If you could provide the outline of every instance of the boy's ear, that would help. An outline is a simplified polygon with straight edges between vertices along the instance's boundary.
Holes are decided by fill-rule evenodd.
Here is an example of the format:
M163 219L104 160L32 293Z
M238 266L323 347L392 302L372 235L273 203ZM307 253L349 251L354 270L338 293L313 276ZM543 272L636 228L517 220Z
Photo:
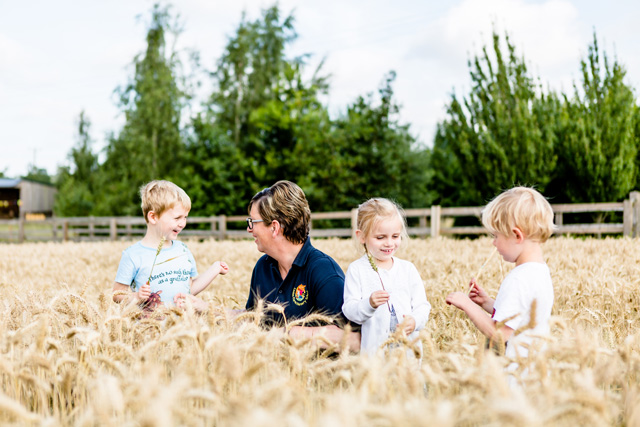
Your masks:
M513 233L516 238L516 242L518 243L522 243L523 242L525 238L525 234L517 227L514 227L512 230Z
M157 223L158 217L154 211L150 211L147 213L147 217L148 223L153 224Z

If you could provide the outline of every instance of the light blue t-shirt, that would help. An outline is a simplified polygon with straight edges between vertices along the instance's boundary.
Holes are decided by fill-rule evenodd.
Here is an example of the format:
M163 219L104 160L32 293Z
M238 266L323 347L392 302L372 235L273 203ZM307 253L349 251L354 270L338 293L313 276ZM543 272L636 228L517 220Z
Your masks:
M171 247L166 247L158 254L150 281L152 292L163 291L159 294L163 303L169 305L174 305L173 300L175 295L179 293L190 294L190 279L198 275L194 257L184 243L177 241L173 241ZM156 256L157 248L144 247L140 241L123 251L115 281L119 283L130 285L134 293L149 279L149 275Z

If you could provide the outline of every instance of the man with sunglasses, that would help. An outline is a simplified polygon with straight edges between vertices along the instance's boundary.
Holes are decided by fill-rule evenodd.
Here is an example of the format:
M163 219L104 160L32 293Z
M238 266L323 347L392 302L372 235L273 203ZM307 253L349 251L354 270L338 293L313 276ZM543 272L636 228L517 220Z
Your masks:
M259 251L266 254L258 260L253 271L249 295L246 305L246 310L254 310L259 302L278 304L283 307L283 311L266 311L265 324L283 326L287 322L317 313L332 317L335 322L318 326L293 326L289 332L292 337L312 337L321 335L333 343L340 343L345 332L343 328L348 322L342 313L344 282L344 273L337 263L330 257L312 246L309 238L310 220L310 209L303 191L298 185L289 181L279 181L272 186L261 191L254 196L249 205L249 218L247 218L247 230L254 238ZM351 332L347 340L350 349L357 351L360 345L360 332ZM323 345L323 340L317 340L318 345Z

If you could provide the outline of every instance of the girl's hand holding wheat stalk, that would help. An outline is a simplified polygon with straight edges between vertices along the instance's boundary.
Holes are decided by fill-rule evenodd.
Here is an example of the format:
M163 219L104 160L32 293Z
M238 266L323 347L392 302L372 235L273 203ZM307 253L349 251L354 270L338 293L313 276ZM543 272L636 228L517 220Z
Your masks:
M369 301L372 307L376 308L386 302L388 308L391 315L390 326L390 331L394 332L399 322L398 323L397 315L395 309L392 304L389 303L390 295L386 290L383 282L378 268L372 256L368 251L365 244L365 250L370 264L373 269L377 274L381 283L382 291L376 291L371 294Z
M366 251L367 256L370 264L372 268L377 274L380 280L382 291L376 291L372 293L369 299L370 305L374 308L376 308L385 303L386 303L390 313L392 311L391 307L388 301L390 297L389 293L386 290L382 281L377 265L374 260L370 253Z

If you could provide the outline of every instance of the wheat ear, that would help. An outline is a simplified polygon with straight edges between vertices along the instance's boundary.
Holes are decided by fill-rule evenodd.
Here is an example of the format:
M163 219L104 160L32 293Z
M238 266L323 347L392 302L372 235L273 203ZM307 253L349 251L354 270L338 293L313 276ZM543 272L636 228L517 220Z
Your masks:
M151 283L150 282L152 275L153 270L156 264L157 258L161 250L166 239L165 236L162 236L162 237L159 244L157 248L156 254L154 258L154 261L152 265L147 283Z

